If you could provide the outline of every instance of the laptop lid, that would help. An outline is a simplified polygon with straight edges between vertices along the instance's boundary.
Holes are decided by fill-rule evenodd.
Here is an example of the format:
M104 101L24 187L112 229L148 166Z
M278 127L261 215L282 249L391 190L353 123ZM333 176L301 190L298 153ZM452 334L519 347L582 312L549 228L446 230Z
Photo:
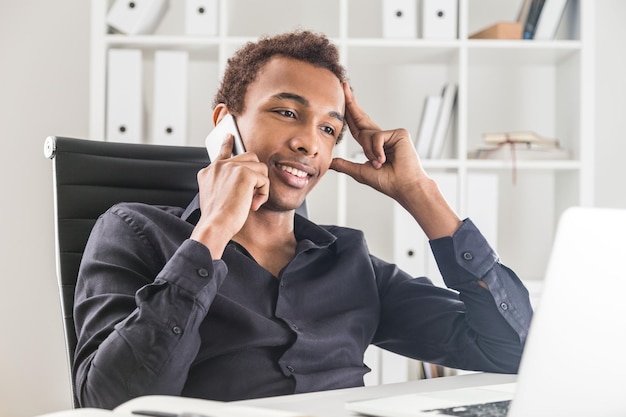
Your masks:
M516 386L491 386L389 397L346 404L346 408L363 414L386 417L408 417L433 414L422 411L443 407L455 407L466 404L505 400L514 397L507 417L550 416L626 416L626 353L626 281L626 269L623 265L626 258L626 209L576 208L567 209L560 218L552 250L539 306L536 310L526 344Z
M549 263L539 306L535 313L521 363L516 392L509 416L520 417L550 415L585 416L626 416L626 300L626 210L594 208L570 208L561 215Z

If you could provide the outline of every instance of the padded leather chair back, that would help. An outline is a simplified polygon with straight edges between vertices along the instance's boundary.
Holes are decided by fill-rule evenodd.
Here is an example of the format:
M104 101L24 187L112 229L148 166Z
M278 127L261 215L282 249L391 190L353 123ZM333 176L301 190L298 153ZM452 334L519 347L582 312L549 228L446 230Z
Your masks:
M47 137L44 147L44 154L53 161L53 175L57 276L60 294L68 361L70 368L73 361L77 338L75 331L73 316L74 293L79 265L90 232L98 217L111 206L121 201L186 207L198 191L196 173L209 163L205 148L116 143L59 137Z

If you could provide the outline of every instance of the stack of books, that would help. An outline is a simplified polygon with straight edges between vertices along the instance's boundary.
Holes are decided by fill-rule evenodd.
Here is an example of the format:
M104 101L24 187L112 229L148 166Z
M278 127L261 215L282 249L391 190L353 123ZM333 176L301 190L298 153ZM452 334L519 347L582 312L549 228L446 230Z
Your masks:
M456 83L446 83L442 89L441 94L427 96L425 99L419 127L415 144L418 154L423 159L438 159L444 156L445 143L450 131L450 127L453 121L456 107L457 87Z
M486 133L482 135L484 144L478 148L468 152L468 158L473 159L492 159L515 160L557 160L570 159L570 154L568 150L561 147L558 140L543 137L531 131L523 131L521 132L491 133Z

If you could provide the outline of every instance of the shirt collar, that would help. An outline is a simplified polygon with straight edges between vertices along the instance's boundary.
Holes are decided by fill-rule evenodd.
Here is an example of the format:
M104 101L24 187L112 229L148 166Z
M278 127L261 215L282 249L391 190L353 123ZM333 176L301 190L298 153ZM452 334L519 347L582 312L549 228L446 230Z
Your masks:
M195 225L199 219L200 214L199 193L197 193L185 210L181 216L181 219Z
M294 225L295 236L300 245L304 245L304 248L324 248L330 246L337 239L335 235L304 217L296 213ZM195 225L199 219L200 213L199 194L196 194L181 216L181 219Z

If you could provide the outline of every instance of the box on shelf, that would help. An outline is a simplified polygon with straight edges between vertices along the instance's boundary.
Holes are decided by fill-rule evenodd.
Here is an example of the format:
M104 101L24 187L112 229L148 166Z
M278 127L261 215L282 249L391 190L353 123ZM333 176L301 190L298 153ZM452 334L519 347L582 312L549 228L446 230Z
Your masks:
M518 39L522 39L522 24L519 22L499 22L469 36L470 39L507 39L511 40Z

